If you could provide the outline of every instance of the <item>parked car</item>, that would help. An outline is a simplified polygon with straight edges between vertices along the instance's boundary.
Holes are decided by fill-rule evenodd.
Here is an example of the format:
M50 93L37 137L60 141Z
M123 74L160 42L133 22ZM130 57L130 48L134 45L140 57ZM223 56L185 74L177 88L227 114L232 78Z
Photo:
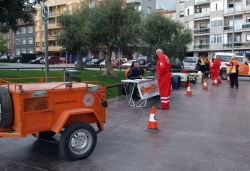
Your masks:
M66 63L66 58L65 57L61 57L59 58L60 62L61 63ZM69 62L68 58L67 60L67 64Z
M7 56L1 56L0 59L7 59Z
M35 59L30 61L29 63L35 64L39 64L42 59L44 59L44 57L39 57Z
M103 59L94 59L86 64L89 66L99 66L99 64L103 61L105 60Z
M171 60L170 61L171 65L171 69L173 69L175 71L181 71L183 68L183 63L181 61Z
M49 56L48 59L48 63L51 64L59 64L60 62L59 57L53 56ZM40 64L45 64L45 58L41 60L40 59Z
M132 62L136 62L136 60L130 60L125 63L121 65L125 67L126 65L126 67L130 67L132 63Z
M93 58L82 58L83 63L83 67L84 66L89 62L93 60ZM77 65L77 61L73 64L75 64L76 67Z
M198 57L185 57L183 61L184 69L187 70L197 70L197 63L199 59Z
M157 59L156 61L153 57L143 56L139 56L137 59L138 66L142 67L155 68L156 66Z
M21 55L20 53L20 60L19 58L18 62L26 63L30 63L31 60L35 60L37 58L37 54L22 53Z
M118 59L113 59L115 60L111 61L111 65L114 66L120 66L128 61L127 60L126 58L120 58Z
M105 65L106 60L103 61L98 65L104 67Z

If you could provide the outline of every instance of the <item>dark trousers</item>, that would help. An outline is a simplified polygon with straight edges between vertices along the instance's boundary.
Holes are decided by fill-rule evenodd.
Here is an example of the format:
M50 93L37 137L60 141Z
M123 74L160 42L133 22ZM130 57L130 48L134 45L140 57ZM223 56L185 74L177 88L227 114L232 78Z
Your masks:
M237 88L239 87L238 82L238 73L232 73L234 74L230 74L230 80L232 89L234 86Z

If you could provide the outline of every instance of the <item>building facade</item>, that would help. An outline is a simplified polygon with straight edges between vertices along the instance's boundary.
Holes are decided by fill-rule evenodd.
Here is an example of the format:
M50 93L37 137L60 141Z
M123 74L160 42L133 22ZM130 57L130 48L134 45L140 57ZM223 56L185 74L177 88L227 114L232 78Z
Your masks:
M58 21L61 14L65 11L71 11L78 8L82 7L82 4L89 5L90 7L94 7L102 0L50 0L46 1L46 6L47 4L49 8L48 31L47 29L48 37L48 51L49 55L61 56L65 56L65 53L61 51L61 46L57 43L56 38L56 37L62 30L60 23ZM35 17L35 49L36 53L41 54L43 54L44 50L44 24L42 18L41 10L41 6L36 4L36 8L38 12L36 16ZM125 3L135 3L138 10L143 10L143 16L147 15L146 14L154 12L156 9L156 0L124 0ZM87 52L81 55L84 57L103 58L107 57L106 56L106 49L102 48L101 48L94 52ZM72 54L70 61L74 62L76 59L76 54ZM114 57L117 54L113 54Z
M189 45L188 56L195 56L204 55L212 58L215 52L230 52L234 46L234 52L239 55L244 55L250 58L250 0L235 0L235 4L232 0L177 0L176 10L176 14L177 20L180 20L185 26L193 31L193 42Z
M14 37L14 45L15 53L14 51L15 56L19 56L22 53L36 53L35 49L35 45L34 41L35 39L34 32L34 23L30 24L26 23L20 21L19 23L18 21L18 29L15 34Z

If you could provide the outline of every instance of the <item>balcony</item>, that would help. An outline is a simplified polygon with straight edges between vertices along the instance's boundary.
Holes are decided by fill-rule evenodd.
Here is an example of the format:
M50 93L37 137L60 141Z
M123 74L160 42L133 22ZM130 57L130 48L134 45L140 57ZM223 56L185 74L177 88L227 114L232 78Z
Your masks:
M203 35L210 34L210 29L208 28L200 28L202 29L198 29L194 30L194 35L198 36L199 35Z
M55 17L61 15L61 13L60 12L50 11L49 13L49 17Z
M234 48L240 49L243 48L249 48L250 46L250 42L234 42ZM231 49L232 47L232 43L231 42L229 43L224 43L223 46L224 48L228 48Z
M248 24L244 24L242 25L242 29L246 30L250 30L250 23L246 23Z
M58 51L56 52L60 51L61 47L59 46L48 46L48 51Z
M209 49L210 45L208 44L201 44L199 45L194 45L194 50L207 49Z
M60 28L61 26L61 24L59 23L49 23L48 25L48 29L56 28Z
M195 0L195 5L206 4L206 3L210 3L210 0Z
M234 25L234 30L236 33L237 31L242 31L243 25L242 24L236 24ZM233 26L224 26L224 31L233 31ZM247 27L245 26L245 27ZM250 25L249 25L250 26ZM249 28L250 28L250 27Z
M235 8L235 14L237 14L250 13L250 6L243 6ZM233 13L233 8L229 8L224 11L224 15L232 15Z
M210 18L210 13L196 13L194 16L194 18L195 20L208 19Z
M53 34L49 34L51 35L48 35L48 40L55 40L57 35Z

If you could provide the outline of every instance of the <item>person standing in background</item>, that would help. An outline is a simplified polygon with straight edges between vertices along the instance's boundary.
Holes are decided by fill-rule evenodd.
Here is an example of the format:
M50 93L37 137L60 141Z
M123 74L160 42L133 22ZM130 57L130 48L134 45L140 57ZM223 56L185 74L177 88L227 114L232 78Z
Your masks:
M159 90L161 102L160 106L158 106L158 109L165 109L165 110L169 109L170 105L169 106L170 102L171 84L171 76L170 69L171 69L170 65L170 61L168 57L164 54L162 49L157 49L156 52L158 59L156 70L157 70L158 82Z
M217 83L221 83L220 75L220 71L221 61L218 55L217 55L215 60L214 63L215 67L217 71L216 73L216 77Z
M206 72L205 76L207 76L209 75L210 67L210 62L207 56L205 59L205 66L207 74Z
M214 64L215 59L213 58L211 62L210 63L210 72L212 83L213 86L214 84L214 82L216 78L217 74L216 75L217 70Z
M237 90L239 86L238 81L238 72L239 64L237 60L236 60L234 56L232 56L231 59L229 72L230 76L230 82L231 82L230 86L231 84L230 88L234 88L234 85ZM235 72L233 72L233 68L235 65Z
M203 74L205 71L205 67L206 65L205 60L203 56L200 56L199 60L197 61L197 65L199 68L199 72L200 70Z

